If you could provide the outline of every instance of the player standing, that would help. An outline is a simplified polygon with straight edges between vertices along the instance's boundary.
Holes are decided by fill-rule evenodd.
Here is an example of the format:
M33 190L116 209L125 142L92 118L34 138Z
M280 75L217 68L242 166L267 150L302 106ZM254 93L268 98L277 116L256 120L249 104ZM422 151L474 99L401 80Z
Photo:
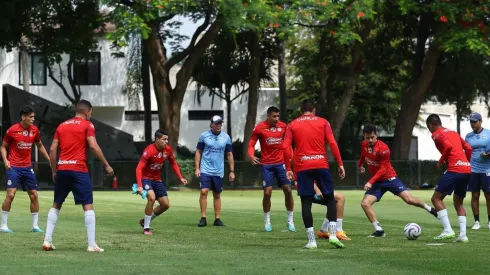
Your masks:
M140 219L140 224L144 229L143 233L146 235L152 235L152 232L150 228L150 222L170 208L167 192L161 178L161 170L166 159L169 161L172 169L179 179L182 184L187 184L187 180L182 177L179 166L174 157L172 149L168 144L168 132L161 130L157 130L154 135L155 141L154 143L146 147L136 169L136 176L138 187L138 193L142 195L143 189L147 191L147 202L144 219ZM154 208L155 199L159 202L159 206Z
M377 139L377 128L373 125L366 125L363 129L364 139L361 143L361 155L358 164L361 173L365 173L365 169L362 164L366 161L371 178L364 186L365 194L361 203L361 206L367 217L374 227L374 232L368 237L385 237L385 233L377 219L376 215L372 206L375 202L379 202L383 196L385 192L389 191L393 194L400 197L407 204L423 208L428 212L437 217L436 209L426 204L420 199L412 196L402 182L398 179L397 174L391 164L390 159L390 149L385 143Z
M93 206L93 197L92 186L86 162L86 154L87 144L91 151L102 163L108 175L114 175L113 170L105 158L95 138L95 129L93 124L89 122L92 111L92 106L90 102L85 100L80 100L76 105L76 113L75 117L60 124L56 130L50 151L51 168L55 185L54 194L54 202L48 214L46 232L43 247L44 250L54 250L55 248L52 242L52 235L57 222L60 210L68 194L72 191L76 205L82 205L84 212L84 219L87 232L88 242L88 252L103 252L104 250L97 245L95 239L95 227L96 221ZM60 155L57 163L57 152L59 146Z
M291 122L288 126L286 133L284 144L285 149L289 149L294 141L295 147L293 161L294 168L297 172L298 186L298 194L301 198L302 210L302 216L309 242L304 248L316 248L317 246L313 225L313 219L311 211L315 193L314 188L315 180L320 190L327 205L327 215L329 222L330 243L339 248L344 247L336 236L336 225L337 215L336 202L334 196L334 188L331 174L329 168L325 144L328 143L333 155L339 166L339 175L342 179L346 176L343 164L337 144L334 138L332 130L328 121L320 117L315 116L315 104L309 100L304 100L301 104L301 116ZM288 177L292 180L295 174L291 171L290 162L285 161ZM290 157L285 157L285 159L290 159Z
M273 183L276 179L278 185L282 188L284 194L287 213L287 224L288 230L294 232L295 228L293 219L294 203L289 180L286 175L283 143L287 125L283 122L279 120L280 114L280 110L276 107L272 106L267 109L267 119L257 125L253 131L248 147L248 155L253 165L261 165L264 192L263 199L263 205L265 228L267 232L273 231L270 220L271 200ZM256 142L260 141L261 153L261 160L254 155Z
M23 191L27 191L31 202L30 207L32 218L32 232L43 232L38 225L39 204L37 191L38 187L31 160L32 144L35 143L41 154L49 161L49 156L41 141L39 129L34 125L35 115L34 109L29 106L22 106L20 112L21 122L13 125L7 130L0 150L6 170L6 179L5 184L7 191L6 197L2 205L2 222L0 228L0 232L7 233L14 232L8 228L8 217L17 189L21 186Z
M469 180L469 184L468 188L472 193L471 205L474 216L475 222L472 229L476 230L480 229L479 210L479 206L480 190L483 190L486 201L488 218L488 227L490 230L490 130L482 128L482 116L478 113L472 113L470 116L470 124L473 130L474 131L467 134L465 140L472 148L472 153L470 161L472 173Z
M432 198L432 202L437 211L438 218L442 221L443 229L442 234L433 238L436 240L455 238L455 233L452 228L449 221L447 210L442 200L454 191L453 203L457 213L460 232L457 242L467 242L466 229L466 212L463 206L463 202L466 194L468 183L471 173L470 159L472 154L472 149L470 145L464 141L458 133L443 127L439 116L435 114L430 114L426 120L427 127L432 134L432 138L437 148L442 155L438 163L438 167L442 167L444 161L447 165L447 169L441 177L440 177Z
M224 178L224 155L226 154L230 170L229 179L231 182L235 180L234 167L234 162L232 150L232 145L230 136L222 131L223 119L216 115L211 118L210 130L205 132L200 135L195 156L195 173L196 177L200 178L200 199L201 219L197 226L202 227L207 225L206 217L207 197L209 189L213 191L215 216L214 226L225 226L220 218L221 208L221 199L220 195L223 189Z

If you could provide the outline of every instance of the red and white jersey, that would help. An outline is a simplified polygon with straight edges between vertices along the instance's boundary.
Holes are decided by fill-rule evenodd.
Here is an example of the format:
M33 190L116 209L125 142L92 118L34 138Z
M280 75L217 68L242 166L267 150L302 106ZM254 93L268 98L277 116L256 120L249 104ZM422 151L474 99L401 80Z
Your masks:
M32 166L31 154L32 148L33 143L38 143L40 140L40 133L37 127L33 125L25 128L19 123L18 123L11 126L7 131L5 135L3 140L8 146L8 160L11 166L16 167L28 167Z
M145 148L140 160L136 169L136 173L137 183L139 187L142 187L142 179L148 179L154 181L161 182L161 170L164 164L165 160L168 160L170 162L172 170L175 172L179 179L183 178L180 171L179 167L174 157L173 152L170 146L166 145L163 149L159 150L154 143Z
M64 122L59 125L55 132L54 139L59 141L60 154L57 169L60 170L67 170L79 172L89 172L86 163L87 137L95 137L95 127L91 122L81 118L75 117Z
M284 164L284 149L283 144L287 126L284 122L280 121L279 120L275 126L270 126L266 120L256 125L253 131L248 147L248 153L249 157L254 155L255 150L254 148L257 141L261 142L260 143L261 151L261 161L260 161L262 165L275 164Z
M471 169L470 162L467 160L471 159L472 149L470 145L456 132L446 128L441 127L432 133L432 137L437 148L441 152L441 157L439 161L439 164L446 162L448 166L447 171L458 173L471 173Z
M367 182L374 184L375 182L387 180L393 178L397 176L396 172L392 166L390 160L390 150L388 146L383 142L378 139L374 146L370 147L366 140L361 142L361 154L360 158L358 162L358 167L362 166L365 161L368 167L369 174L371 175L371 179Z

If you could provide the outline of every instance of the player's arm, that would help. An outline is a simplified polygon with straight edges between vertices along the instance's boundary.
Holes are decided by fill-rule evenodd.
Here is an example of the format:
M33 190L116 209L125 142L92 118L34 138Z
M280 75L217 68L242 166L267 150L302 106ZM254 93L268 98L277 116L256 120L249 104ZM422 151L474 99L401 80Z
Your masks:
M234 166L234 158L232 150L232 145L231 140L232 139L228 138L228 141L225 147L225 151L229 167L230 172L230 176L229 177L230 181L234 181L235 177Z
M39 151L43 156L50 164L51 165L50 159L49 155L44 146L40 138L39 132L38 135L35 141L35 143Z
M460 140L466 156L468 161L472 160L471 159L472 152L472 148L465 140L460 137Z
M137 166L136 171L136 179L138 187L138 188L142 188L142 182L143 170L147 163L147 152L145 151L142 156Z
M438 166L441 166L448 157L450 153L453 148L452 144L449 141L446 137L440 134L441 135L438 135L434 141L437 147L442 149L441 157L438 162Z
M2 142L2 146L0 147L0 151L2 156L3 162L6 163L8 162L7 153L8 146L8 142L4 139Z
M257 128L255 128L252 133L248 146L248 156L250 160L251 160L253 164L260 164L260 160L255 155L255 146L258 140L258 133ZM262 148L261 148L262 150L264 149Z
M58 148L59 146L58 133L56 132L51 145L50 148L49 155L49 159L52 172L53 176L56 173L57 169L57 164L56 166Z
M357 164L357 165L359 168L363 166L365 160L363 147L361 147L361 151L360 158Z
M286 130L286 133L284 137L283 148L284 159L285 163L286 171L291 171L291 163L292 149L292 141L293 135L292 130L290 126L288 126Z
M196 147L195 158L195 173L196 177L200 178L200 166L202 157L202 153L205 147L205 144L203 135L201 133L201 135L199 138L199 139L198 143Z
M177 176L181 182L182 182L184 178L183 177L181 173L180 168L173 154L173 152L171 152L168 157L169 163L170 161L171 168Z
M386 150L379 154L379 170L371 178L368 182L368 184L372 184L371 185L380 180L383 179L387 171L390 164L390 153L389 149L386 149Z
M112 168L109 164L105 157L96 140L95 133L95 129L92 123L87 127L86 139L90 149L91 149L92 153L96 156L96 158L100 160L105 169L108 174L109 175L113 175L114 172Z
M343 163L338 146L335 140L330 124L327 122L325 125L325 137L328 143L333 155L337 162L340 167L343 167Z

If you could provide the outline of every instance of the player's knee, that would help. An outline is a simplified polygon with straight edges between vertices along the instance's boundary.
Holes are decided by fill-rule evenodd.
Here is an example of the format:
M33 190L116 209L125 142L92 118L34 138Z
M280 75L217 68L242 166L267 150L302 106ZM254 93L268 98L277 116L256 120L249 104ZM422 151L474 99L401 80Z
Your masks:
M272 191L271 189L268 189L264 190L264 198L269 199L270 199L272 195Z
M479 200L480 196L480 195L479 191L478 193L474 192L473 194L472 192L472 199L475 200Z
M221 194L217 192L213 192L213 196L215 200L216 200L220 199L221 195Z
M7 193L5 200L5 201L10 202L12 202L13 201L15 197L15 193Z
M208 193L208 190L206 189L201 189L200 194L201 197L207 197Z
M149 197L148 200L149 205L150 204L154 204L155 202L155 198L153 197Z
M364 200L362 201L361 202L361 207L364 209L369 208L371 206L369 202Z
M30 194L29 193L30 200L33 202L38 201L38 196L37 192L35 192Z
M343 195L339 193L335 193L335 197L334 195L335 200L339 203L345 203L345 197Z

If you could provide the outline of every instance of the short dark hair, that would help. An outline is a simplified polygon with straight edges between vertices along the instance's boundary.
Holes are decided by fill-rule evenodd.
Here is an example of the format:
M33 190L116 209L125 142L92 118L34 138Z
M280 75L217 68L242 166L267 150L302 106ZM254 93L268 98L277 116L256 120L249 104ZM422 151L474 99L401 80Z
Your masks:
M302 101L300 109L302 113L307 112L311 112L315 109L315 105L312 100L308 99L306 99Z
M84 112L92 109L92 105L89 101L85 100L79 100L76 104L75 106L77 114L78 113L82 113Z
M271 115L273 113L278 113L280 112L279 108L275 107L276 106L272 106L268 108L267 111L267 115Z
M432 114L428 116L426 120L426 124L431 125L440 125L438 126L442 125L442 123L440 117L436 114Z
M377 129L375 125L371 124L368 124L363 127L363 132L364 134L368 134L372 133L377 134Z
M20 117L25 116L27 116L33 113L34 113L34 108L32 108L32 107L28 105L25 105L20 108Z
M168 135L168 132L164 130L160 129L158 129L155 133L154 135L155 139L160 138L165 135L169 136Z

